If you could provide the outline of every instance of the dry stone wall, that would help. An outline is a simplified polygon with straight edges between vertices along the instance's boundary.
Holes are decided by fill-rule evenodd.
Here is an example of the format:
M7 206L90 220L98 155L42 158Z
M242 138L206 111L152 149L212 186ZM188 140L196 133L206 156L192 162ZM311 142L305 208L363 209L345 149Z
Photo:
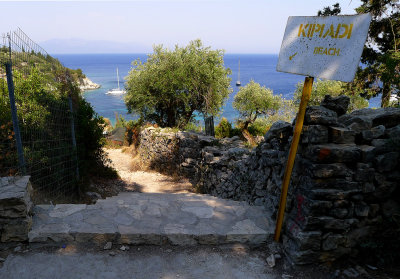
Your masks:
M304 127L292 176L283 233L283 246L286 254L297 264L302 264L334 260L353 251L358 244L371 235L382 222L400 213L400 108L374 109L363 109L345 115L349 101L345 96L334 98L327 96L321 105L307 108ZM192 133L174 132L151 128L142 131L140 148L143 161L157 162L158 169L169 170L173 169L192 178L202 192L229 199L245 201L251 204L264 205L269 211L272 218L276 217L280 196L282 179L294 126L285 122L276 122L264 137L264 141L252 150L247 149L237 137L220 140Z
M29 181L29 176L25 176L23 177L4 177L0 178L0 242L16 242L28 240L28 233L31 227L32 221L31 213L32 205L31 199L32 187Z

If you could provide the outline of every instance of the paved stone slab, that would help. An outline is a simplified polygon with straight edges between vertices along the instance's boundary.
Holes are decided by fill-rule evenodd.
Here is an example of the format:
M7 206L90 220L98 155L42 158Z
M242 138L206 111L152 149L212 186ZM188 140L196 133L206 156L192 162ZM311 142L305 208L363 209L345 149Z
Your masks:
M222 199L207 195L187 194L129 193L121 193L117 196L107 198L92 205L67 204L52 206L39 205L34 208L33 227L29 234L29 242L44 242L48 241L63 242L93 242L100 243L107 240L123 244L153 244L158 245L167 244L190 246L200 244L213 244L244 243L254 245L259 245L266 242L272 235L273 226L264 208L260 206L251 206L245 203Z

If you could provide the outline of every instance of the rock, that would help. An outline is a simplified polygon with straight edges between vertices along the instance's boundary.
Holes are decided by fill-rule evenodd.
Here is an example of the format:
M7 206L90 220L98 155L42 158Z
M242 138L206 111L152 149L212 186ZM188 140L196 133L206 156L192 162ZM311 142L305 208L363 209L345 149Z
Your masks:
M364 110L360 110L350 114L346 114L341 116L338 118L338 122L343 124L349 128L350 129L357 132L362 132L363 130L367 130L371 128L372 128L372 120L368 117L368 113L361 113L357 114L356 112L360 112Z
M322 233L319 231L298 231L292 230L290 229L294 227L293 222L288 222L287 229L288 227L288 231L287 233L290 238L295 241L298 249L303 250L316 250L316 251L320 249L321 241L321 237Z
M376 148L372 146L366 145L359 145L358 147L360 148L361 152L362 162L366 163L373 162L373 161L375 158Z
M346 144L351 144L355 142L355 134L356 132L347 128L335 127L329 127L329 132L331 139L333 143Z
M396 127L394 126L399 125L400 121L400 108L389 107L389 108L382 109L384 108L377 109L374 111L378 112L374 115L372 123L373 126L383 125L387 128Z
M18 252L21 251L22 247L21 249L21 246L18 245L18 246L14 248L14 252Z
M266 260L268 264L272 269L276 264L275 258L274 254L271 254L269 257L268 256Z
M108 253L110 254L108 255L112 256L116 256L116 252L112 251Z
M343 270L342 274L346 276L348 278L356 278L360 276L360 274L356 269L352 268L348 268L348 269Z
M79 87L81 91L84 91L97 89L101 87L101 86L95 83L88 78L86 77L79 79Z
M349 105L350 103L350 98L347 96L343 95L336 97L332 97L329 95L325 95L324 99L321 104L321 106L325 107L331 110L336 112L338 116L340 116L346 113Z
M387 172L395 169L399 161L399 153L395 152L390 152L376 157L375 160L375 165L378 171L383 172Z
M373 140L383 136L385 133L385 126L381 125L374 127L373 128L369 130L365 130L361 132L362 140L366 142L369 142Z
M398 125L389 129L386 129L385 134L390 138L398 138L396 139L400 138L400 124L398 124Z
M331 110L321 106L311 106L306 109L305 119L304 123L309 125L312 124L329 125L333 125L337 124L337 113Z
M374 172L375 170L368 165L370 164L357 163L357 166L356 171L354 176L354 180L356 181L363 182L372 182L374 178Z
M1 257L0 258L0 263L4 262L6 259Z
M382 212L385 218L391 218L395 215L400 215L400 204L397 202L391 199L387 201L382 205Z
M384 153L391 152L395 146L390 140L386 139L374 139L373 141L372 139L371 145L375 147L375 154L378 155Z
M88 196L91 200L95 201L102 198L100 194L95 192L86 192L86 196Z
M112 242L107 242L103 248L105 250L110 250L112 247Z
M320 178L341 177L351 176L353 172L344 164L340 163L334 163L332 164L312 164L311 168L310 169L314 177Z
M368 265L366 265L369 269L373 270L377 270L378 268L374 266L366 264Z
M292 126L290 123L279 120L280 121L275 122L267 132L264 137L265 141L269 141L270 140L273 138L278 138L282 140L284 139L288 139L288 138L292 133Z
M349 212L347 208L335 208L330 211L331 215L332 215L340 219L342 219L346 218L349 214Z
M327 143L329 138L328 135L328 129L326 126L318 125L307 125L303 127L302 138L302 143Z
M363 268L361 266L357 265L355 268L359 273L367 277L369 277L369 275L367 271Z
M129 246L122 245L120 248L121 251L125 251L129 250Z
M356 204L354 209L356 216L361 217L368 217L369 213L369 207L365 202L361 202Z
M322 145L312 145L308 147L305 151L305 157L315 162L332 163L345 163L356 162L360 159L361 155L361 151L359 147L355 145L345 144L341 145L333 144L324 144Z
M294 277L291 275L286 274L282 274L281 278L282 276L282 279L289 279Z
M322 238L324 238L324 239L322 243L322 250L327 251L333 250L337 248L338 246L343 244L345 240L345 238L343 235L339 234L334 234L330 233Z

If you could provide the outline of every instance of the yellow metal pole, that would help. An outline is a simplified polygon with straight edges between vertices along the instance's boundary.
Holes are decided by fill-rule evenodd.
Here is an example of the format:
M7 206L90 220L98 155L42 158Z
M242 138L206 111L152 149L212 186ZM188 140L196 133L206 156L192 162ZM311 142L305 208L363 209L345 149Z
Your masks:
M287 163L284 175L282 184L282 188L279 207L274 239L277 243L279 241L284 215L286 204L289 183L290 181L296 154L297 153L298 145L303 125L305 113L308 101L309 101L311 93L313 81L314 77L306 77L305 80L298 114L297 116L295 128L292 140Z

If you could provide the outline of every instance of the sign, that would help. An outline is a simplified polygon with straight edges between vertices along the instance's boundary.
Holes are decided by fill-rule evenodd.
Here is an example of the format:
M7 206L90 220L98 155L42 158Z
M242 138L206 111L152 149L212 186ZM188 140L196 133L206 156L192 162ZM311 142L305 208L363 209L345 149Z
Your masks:
M367 36L368 31L371 18L371 14L359 14L361 15L341 16L331 16L323 17L315 16L311 17L305 16L295 16L289 17L279 55L277 67L277 71L341 81L348 82L353 80L356 72Z

